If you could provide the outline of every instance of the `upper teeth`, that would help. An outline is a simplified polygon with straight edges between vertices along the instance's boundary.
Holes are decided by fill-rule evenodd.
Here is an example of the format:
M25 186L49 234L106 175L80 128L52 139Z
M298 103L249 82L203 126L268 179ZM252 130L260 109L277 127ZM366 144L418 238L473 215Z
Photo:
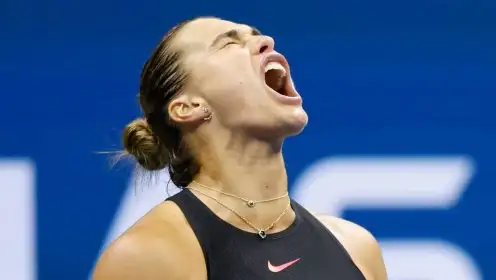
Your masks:
M266 73L271 70L281 70L283 73L285 77L286 73L286 70L280 63L276 62L269 62L265 67L264 69L265 73Z

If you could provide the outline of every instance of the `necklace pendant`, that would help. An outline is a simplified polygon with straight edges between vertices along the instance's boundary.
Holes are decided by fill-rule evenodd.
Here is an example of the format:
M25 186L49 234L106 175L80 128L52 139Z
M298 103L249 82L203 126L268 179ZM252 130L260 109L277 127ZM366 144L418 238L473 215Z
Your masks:
M246 203L248 207L253 208L255 206L255 202L252 200L250 200Z
M258 234L261 239L265 239L266 238L266 234L265 231L261 230L258 232Z

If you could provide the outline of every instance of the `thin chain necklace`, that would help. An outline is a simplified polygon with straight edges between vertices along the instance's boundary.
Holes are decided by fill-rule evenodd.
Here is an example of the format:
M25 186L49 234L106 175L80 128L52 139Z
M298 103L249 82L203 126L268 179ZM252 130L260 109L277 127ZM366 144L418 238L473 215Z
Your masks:
M221 190L216 189L202 184L194 180L192 182L203 188L231 197L244 201L247 206L251 208L255 207L257 203L263 203L275 201L283 198L288 197L289 193L287 192L284 194L280 196L273 198L262 200L252 200L241 197L234 194L227 193Z
M233 209L216 198L203 192L196 188L191 187L187 187L187 188L197 192L215 201L222 206L234 214L252 228L257 231L258 235L261 239L265 239L267 235L267 232L271 230L289 210L291 203L290 199L285 209L281 213L270 225L265 227L266 228L260 228L256 226L251 222Z

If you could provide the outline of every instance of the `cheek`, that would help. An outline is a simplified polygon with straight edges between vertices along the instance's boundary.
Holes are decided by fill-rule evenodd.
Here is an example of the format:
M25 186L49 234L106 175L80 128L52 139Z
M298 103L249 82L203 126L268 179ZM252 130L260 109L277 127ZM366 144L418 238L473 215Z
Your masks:
M219 64L215 65L209 64L211 65L202 65L202 67L198 67L195 70L196 75L194 75L194 79L200 89L208 95L217 94L222 94L222 92L231 92L236 89L240 87L243 83L242 76L237 74L237 72L230 69L228 65L223 65Z
M217 64L214 65L210 64L209 67L199 67L195 69L193 79L195 86L203 95L207 99L215 103L219 102L226 103L252 103L262 89L260 84L255 78L253 71L250 72L237 67L231 63L232 64Z
M217 55L196 64L192 70L195 87L203 96L217 113L225 118L233 117L242 113L251 114L260 114L272 104L265 94L265 89L258 76L258 72L254 70L249 54L245 54L241 51L236 53Z
M210 76L214 76L210 78L217 80L221 85L229 85L237 87L252 83L256 75L251 60L250 54L244 50L233 50L228 52L223 53L210 57L204 64L204 70L208 72Z

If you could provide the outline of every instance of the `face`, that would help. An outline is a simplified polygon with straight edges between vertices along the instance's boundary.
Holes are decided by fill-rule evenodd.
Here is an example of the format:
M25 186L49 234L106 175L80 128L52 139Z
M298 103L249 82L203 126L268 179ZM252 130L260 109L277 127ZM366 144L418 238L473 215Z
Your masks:
M274 39L262 35L255 29L248 26L218 19L209 18L196 20L183 27L174 39L173 47L183 50L184 54L182 62L191 76L184 93L197 103L202 103L210 109L216 122L220 123L222 127L232 130L239 130L262 137L283 137L299 133L306 125L308 118L302 107L302 99L295 89L290 73L289 65L285 58L274 50Z

